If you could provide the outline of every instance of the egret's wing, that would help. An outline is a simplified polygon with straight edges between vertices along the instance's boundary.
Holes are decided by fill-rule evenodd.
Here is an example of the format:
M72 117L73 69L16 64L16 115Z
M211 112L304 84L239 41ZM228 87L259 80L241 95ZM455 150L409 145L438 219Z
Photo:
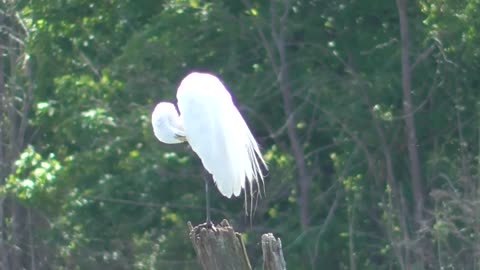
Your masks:
M244 187L246 178L251 182L262 178L261 170L258 162L257 157L264 163L257 145L244 120L233 103L230 95L219 79L210 74L192 73L183 80L177 92L178 104L185 133L187 140L193 149L201 159L204 166L211 174L220 192L227 197L238 196Z

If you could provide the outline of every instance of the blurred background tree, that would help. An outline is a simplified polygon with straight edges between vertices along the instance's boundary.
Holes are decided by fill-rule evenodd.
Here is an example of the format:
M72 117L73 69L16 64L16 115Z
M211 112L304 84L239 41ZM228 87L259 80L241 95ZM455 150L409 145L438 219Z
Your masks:
M187 235L186 222L201 223L204 219L204 199L201 162L186 145L163 145L154 138L150 125L150 113L159 100L174 100L179 81L191 71L207 71L220 76L229 87L241 111L261 145L270 169L266 182L266 196L260 200L251 226L243 210L243 199L227 200L214 191L212 202L213 220L228 219L238 231L244 232L251 261L257 269L261 269L259 235L269 231L282 238L288 269L480 269L480 101L479 78L480 4L476 0L366 1L312 1L272 0L268 1L124 0L0 0L0 269L199 269Z

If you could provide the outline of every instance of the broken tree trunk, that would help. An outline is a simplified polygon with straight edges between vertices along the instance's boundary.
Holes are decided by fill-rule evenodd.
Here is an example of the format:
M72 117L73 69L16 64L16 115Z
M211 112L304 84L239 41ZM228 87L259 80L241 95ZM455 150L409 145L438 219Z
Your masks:
M204 270L252 270L241 234L236 232L229 224L227 220L223 220L217 227L210 228L200 225L193 228L190 222L188 224L190 232L189 236L191 240L199 262ZM275 239L272 234L264 234L262 237L262 247L264 262L264 270L286 270L286 265L283 256L280 239Z
M263 264L264 270L286 270L286 264L283 255L282 246L280 238L276 238L270 233L262 235L262 240Z

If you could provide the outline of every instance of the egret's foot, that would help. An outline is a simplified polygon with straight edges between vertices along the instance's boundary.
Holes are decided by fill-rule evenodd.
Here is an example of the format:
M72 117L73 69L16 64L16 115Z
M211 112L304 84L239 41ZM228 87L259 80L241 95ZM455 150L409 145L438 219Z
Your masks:
M213 222L209 220L204 223L197 225L196 228L197 229L199 230L203 228L207 229L211 229L211 230L215 231L217 230Z

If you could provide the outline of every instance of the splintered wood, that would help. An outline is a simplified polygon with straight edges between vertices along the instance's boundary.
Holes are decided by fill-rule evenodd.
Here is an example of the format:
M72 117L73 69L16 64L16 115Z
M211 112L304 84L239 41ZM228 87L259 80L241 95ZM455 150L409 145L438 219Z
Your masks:
M191 240L199 262L204 270L252 270L241 234L236 232L229 224L227 220L223 220L219 225L210 227L203 225L193 227L189 221L188 225L190 232L189 236ZM281 243L280 239L275 239L272 233L262 235L262 248L265 270L286 270L286 266L283 255Z
M223 220L217 227L209 228L201 225L193 228L190 222L188 225L190 230L190 238L192 242L199 261L204 270L250 270L252 269L246 253L245 247L240 234L235 232L229 224L227 220Z

